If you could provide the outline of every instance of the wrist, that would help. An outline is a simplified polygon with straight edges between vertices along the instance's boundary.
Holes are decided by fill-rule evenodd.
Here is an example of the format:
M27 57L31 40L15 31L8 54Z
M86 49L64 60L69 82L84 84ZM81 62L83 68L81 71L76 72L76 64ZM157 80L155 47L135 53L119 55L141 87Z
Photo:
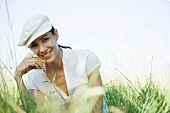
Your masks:
M22 78L23 73L22 75L21 72L17 71L15 71L14 75L14 79L17 80L21 80Z

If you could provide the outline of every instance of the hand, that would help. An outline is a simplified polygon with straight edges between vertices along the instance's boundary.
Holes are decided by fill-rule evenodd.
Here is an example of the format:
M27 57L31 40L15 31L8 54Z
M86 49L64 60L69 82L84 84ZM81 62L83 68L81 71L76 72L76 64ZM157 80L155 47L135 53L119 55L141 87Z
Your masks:
M22 75L26 74L28 72L33 69L43 69L45 66L45 61L37 57L35 58L36 57L29 58L28 57L24 58L24 59L18 66L15 72L15 79L16 77L17 76L22 77Z

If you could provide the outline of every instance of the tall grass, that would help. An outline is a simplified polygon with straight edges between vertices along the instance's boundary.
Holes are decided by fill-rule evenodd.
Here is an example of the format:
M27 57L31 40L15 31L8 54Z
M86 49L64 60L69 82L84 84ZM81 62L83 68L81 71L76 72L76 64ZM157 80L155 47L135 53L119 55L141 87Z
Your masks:
M152 80L152 78L147 79L145 85L142 85L138 80L138 82L134 84L129 80L125 77L126 78L128 82L126 83L122 82L118 83L111 82L106 84L105 87L106 92L104 97L109 107L109 109L110 113L164 113L170 113L170 103L169 101L170 97L170 93L168 93L168 88L164 88L162 89L157 83ZM56 111L60 113L81 113L90 113L94 104L96 101L96 99L90 101L86 98L89 93L90 92L96 92L96 90L90 90L86 87L85 86L86 90L84 92L80 91L84 95L77 95L77 98L73 98L73 102L76 101L75 103L77 102L77 104L72 104L68 109L69 110L65 110L60 106L56 106L59 105L58 100L54 100L53 97L51 100L47 99L46 100L45 104L42 104L40 108L37 108L34 104L32 99L30 98L25 98L25 101L27 106L25 108L21 101L19 92L16 86L17 85L9 85L9 84L4 78L4 76L10 76L7 74L2 72L4 72L1 68L0 73L0 113L44 113L42 112L49 113L56 113ZM68 102L64 102L64 104L69 104ZM90 94L93 95L92 93Z
M131 83L125 84L121 83L117 84L115 84L112 82L111 82L106 85L106 89L105 98L109 106L111 112L112 110L112 106L119 108L121 110L126 113L170 113L170 105L169 100L170 94L169 94L167 89L161 89L160 86L151 79L146 80L146 81L145 85L141 85L141 83L137 82L134 86L136 87L134 88Z
M109 107L109 109L110 113L122 113L120 112L129 113L170 113L170 101L169 103L170 95L165 87L163 90L159 85L150 78L151 79L147 79L145 85L142 85L139 81L135 84L130 83L130 81L126 84L120 82L119 84L115 84L112 82L106 84L105 87L106 92L104 97ZM82 113L86 113L90 112L91 109L94 104L88 107L86 102L87 102L86 98L82 98L80 97L76 100L74 101L78 101L78 104L74 104L66 111L65 111L60 107L54 106L58 104L53 101L52 105L51 103L52 101L46 101L46 104L42 105L41 109L35 108L37 107L32 105L34 104L30 104L29 101L26 101L29 106L29 108L25 109L22 104L20 98L19 93L16 86L10 86L7 82L3 77L3 73L1 73L0 82L0 113L33 113L52 112L56 113L55 112L60 110L61 113L70 113L74 111L74 113ZM94 100L92 103L96 102ZM65 104L69 104L67 103L65 102Z

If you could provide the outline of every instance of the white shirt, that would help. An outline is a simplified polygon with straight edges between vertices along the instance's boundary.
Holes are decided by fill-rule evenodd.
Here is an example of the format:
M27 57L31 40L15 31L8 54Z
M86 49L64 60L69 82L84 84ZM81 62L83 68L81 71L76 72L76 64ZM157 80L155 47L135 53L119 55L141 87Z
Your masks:
M69 100L70 96L73 95L75 88L83 84L87 84L88 82L88 75L92 72L99 66L101 65L101 63L95 53L87 49L85 50L78 50L62 49L63 51L63 56L62 60L63 64L65 77L68 90L69 96L68 96L59 88L55 85L53 85L47 77L45 72L41 69L40 70L36 69L30 71L28 77L28 89L38 89L44 94L47 96L53 95L55 97L60 97L61 99L61 95L65 100Z
M74 89L75 88L80 85L86 83L88 83L88 75L97 68L97 67L101 65L101 63L96 55L91 51L87 49L85 50L75 50L63 49L63 56L62 60L63 64L65 77L68 90L69 94L72 94ZM49 95L51 91L55 91L57 89L61 94L65 99L69 97L65 95L65 93L56 86L55 87L56 89L54 89L52 84L51 84L49 79L47 78L46 74L42 69L38 70L39 69L34 69L29 72L28 83L28 89L38 89L43 93L46 95ZM55 95L58 97L56 94Z

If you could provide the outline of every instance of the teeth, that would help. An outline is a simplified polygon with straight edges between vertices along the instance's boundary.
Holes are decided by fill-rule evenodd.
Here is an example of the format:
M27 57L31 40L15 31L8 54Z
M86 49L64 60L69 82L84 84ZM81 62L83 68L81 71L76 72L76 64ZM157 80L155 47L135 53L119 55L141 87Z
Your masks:
M43 56L47 57L49 56L49 53Z
M42 57L46 58L50 57L50 52L47 53L47 54Z

